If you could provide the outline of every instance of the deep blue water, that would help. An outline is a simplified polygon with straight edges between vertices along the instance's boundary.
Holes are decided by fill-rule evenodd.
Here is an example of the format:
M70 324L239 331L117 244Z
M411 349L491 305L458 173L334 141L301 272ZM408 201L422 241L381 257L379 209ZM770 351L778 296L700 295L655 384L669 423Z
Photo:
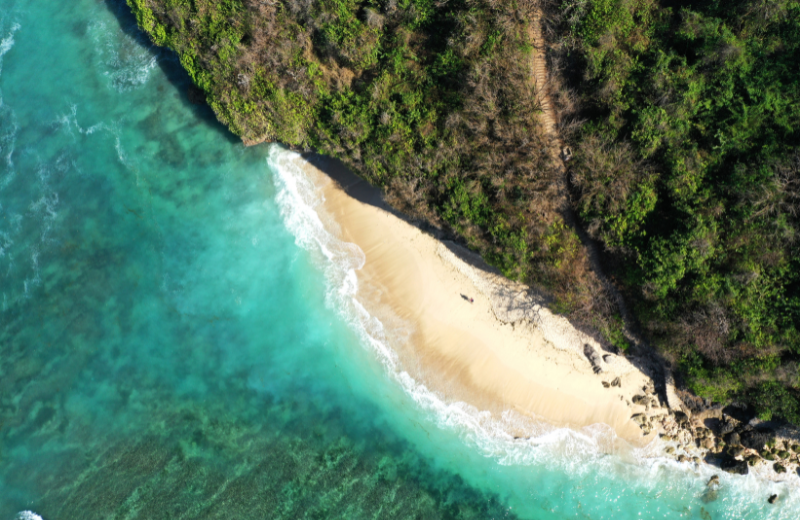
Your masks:
M711 471L607 449L607 432L544 430L529 443L515 443L494 431L494 421L458 403L444 403L405 376L374 343L378 335L341 303L353 295L344 290L359 254L318 230L303 190L302 160L275 145L246 148L217 123L209 109L188 102L188 80L171 54L153 48L141 37L121 0L0 0L0 457L0 520L31 510L47 520L109 518L609 518L797 518L796 482L777 484L723 475L723 487L714 501L703 492ZM765 497L781 493L781 503L770 507Z

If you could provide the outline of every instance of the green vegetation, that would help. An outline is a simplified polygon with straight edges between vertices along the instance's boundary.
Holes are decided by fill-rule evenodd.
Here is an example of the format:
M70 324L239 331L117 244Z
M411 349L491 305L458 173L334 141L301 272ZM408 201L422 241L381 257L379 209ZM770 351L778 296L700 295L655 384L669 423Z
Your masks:
M452 231L507 276L533 284L549 293L561 311L585 318L601 330L617 331L612 306L603 304L604 313L588 313L602 296L577 235L560 214L567 200L558 191L559 174L539 124L540 102L534 89L530 27L534 5L530 1L460 0L437 2L430 0L128 0L139 22L155 43L176 50L184 66L222 122L247 143L277 141L299 149L313 149L340 159L373 184L383 188L390 203L409 214Z
M699 395L724 402L734 399L752 404L764 420L777 415L800 423L800 262L798 217L800 189L800 2L788 0L669 1L641 0L564 0L559 7L567 42L554 59L566 84L578 94L561 105L564 113L587 122L568 135L576 154L571 170L576 209L589 232L607 251L605 262L622 287L652 342L679 365L687 385Z
M558 131L575 153L568 164L572 209L591 237L602 246L605 269L623 293L648 339L677 367L690 390L718 401L738 400L753 405L763 419L779 416L800 423L800 272L798 213L800 206L800 2L793 0L548 0L543 19L552 44L550 93L558 112ZM156 43L173 49L222 122L247 143L274 141L335 156L386 193L391 204L409 214L453 231L506 275L545 290L553 299L553 308L600 332L608 343L628 348L619 314L589 266L586 252L570 223L570 201L558 187L563 182L540 121L540 102L532 78L534 1L448 0L128 0L140 25Z

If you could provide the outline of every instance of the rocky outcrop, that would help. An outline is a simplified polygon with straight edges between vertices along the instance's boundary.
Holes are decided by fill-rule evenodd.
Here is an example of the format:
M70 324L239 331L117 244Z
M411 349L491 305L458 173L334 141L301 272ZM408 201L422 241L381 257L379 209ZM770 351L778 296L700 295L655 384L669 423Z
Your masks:
M591 364L595 375L603 372L601 365L601 361L600 357L597 352L592 346L587 343L584 346L584 353L587 358Z
M774 434L768 432L755 430L751 430L742 433L741 440L742 445L747 448L758 451L762 451L766 445L774 441Z
M745 475L749 474L749 468L748 464L744 461L738 460L731 457L726 457L721 461L720 467L722 470L732 474Z

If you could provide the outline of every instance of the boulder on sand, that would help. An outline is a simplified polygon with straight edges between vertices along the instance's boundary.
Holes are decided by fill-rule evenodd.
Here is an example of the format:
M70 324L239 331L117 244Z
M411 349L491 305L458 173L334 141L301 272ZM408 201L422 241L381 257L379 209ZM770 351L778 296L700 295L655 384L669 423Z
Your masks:
M744 452L744 448L743 448L739 446L731 446L727 451L729 455L733 457L737 457L741 456Z
M588 343L584 345L584 353L592 366L594 373L597 374L601 373L603 370L600 364L601 360L595 349Z

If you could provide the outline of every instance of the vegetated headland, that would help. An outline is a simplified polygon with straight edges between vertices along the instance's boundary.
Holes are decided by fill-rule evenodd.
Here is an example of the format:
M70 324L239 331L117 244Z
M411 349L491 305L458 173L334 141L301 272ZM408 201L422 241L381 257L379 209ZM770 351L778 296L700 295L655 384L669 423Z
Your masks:
M452 234L504 274L547 295L550 307L597 336L609 350L646 350L676 373L678 385L709 401L743 406L745 415L800 424L800 230L800 2L793 0L518 0L126 0L154 44L174 49L197 87L196 93L245 144L274 141L336 157L385 193L390 204L407 215ZM550 74L545 85L535 80L536 53L546 57Z

